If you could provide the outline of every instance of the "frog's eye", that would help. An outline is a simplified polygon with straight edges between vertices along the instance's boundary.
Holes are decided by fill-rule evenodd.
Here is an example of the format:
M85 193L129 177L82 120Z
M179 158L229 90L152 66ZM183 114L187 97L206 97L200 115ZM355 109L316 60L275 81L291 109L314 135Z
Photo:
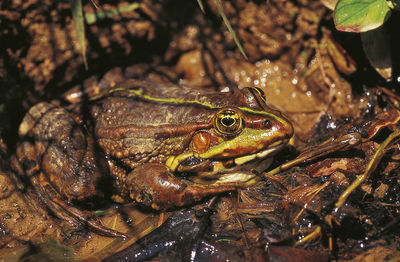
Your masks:
M226 109L218 113L215 118L215 123L214 123L216 130L222 134L227 135L233 135L239 133L243 128L243 121L241 117L238 113L233 110L229 109Z

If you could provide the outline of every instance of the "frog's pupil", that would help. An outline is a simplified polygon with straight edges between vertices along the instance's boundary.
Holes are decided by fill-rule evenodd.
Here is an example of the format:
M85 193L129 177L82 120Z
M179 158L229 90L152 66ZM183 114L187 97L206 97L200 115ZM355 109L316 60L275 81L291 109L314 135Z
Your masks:
M235 119L230 117L226 117L222 119L222 124L227 127L228 127L232 126L235 122Z

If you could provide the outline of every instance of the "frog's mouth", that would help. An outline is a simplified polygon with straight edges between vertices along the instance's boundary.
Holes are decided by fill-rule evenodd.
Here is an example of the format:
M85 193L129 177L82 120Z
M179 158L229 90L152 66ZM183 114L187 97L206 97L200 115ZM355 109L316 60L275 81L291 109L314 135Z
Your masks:
M192 153L187 153L168 159L166 165L170 167L172 170L180 173L185 172L196 173L196 177L204 179L217 180L217 182L227 182L246 181L254 177L253 171L261 172L268 168L272 160L271 156L276 152L283 148L285 144L283 141L278 141L264 150L258 151L252 154L244 155L233 158L214 159L212 158L204 159L199 157ZM248 166L252 164L251 168Z

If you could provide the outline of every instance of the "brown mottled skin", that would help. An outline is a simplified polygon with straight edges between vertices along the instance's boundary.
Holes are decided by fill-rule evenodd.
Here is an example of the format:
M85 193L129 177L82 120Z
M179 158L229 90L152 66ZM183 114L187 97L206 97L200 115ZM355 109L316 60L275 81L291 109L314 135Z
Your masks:
M151 101L141 98L136 94L121 90L86 102L85 107L89 113L89 117L81 117L85 114L75 115L76 109L71 108L67 109L44 102L38 104L31 108L24 118L19 131L22 141L17 149L17 155L26 175L31 176L32 183L48 205L61 207L74 216L75 209L69 203L74 200L82 201L103 196L102 192L98 189L98 184L106 177L113 177L116 194L115 199L119 201L135 201L154 209L166 209L191 204L207 196L237 189L243 185L239 182L223 183L213 185L191 184L178 179L165 163L169 157L192 151L202 153L224 141L230 140L233 136L222 135L215 129L214 118L219 108L213 109L191 103L171 103ZM246 89L228 93L212 92L195 89L129 80L120 87L143 91L145 95L157 98L178 98L187 101L197 101L211 103L214 107L231 108L239 112L244 122L244 128L276 128L274 135L261 143L266 147L273 142L290 138L292 131L290 123L284 126L273 118L240 112L236 107L245 107L260 111L266 110L260 101L253 93ZM238 149L227 149L214 159L191 159L183 161L175 171L190 170L193 176L197 172L210 170L212 165L220 158L224 160L249 153L255 150L254 146L243 146Z

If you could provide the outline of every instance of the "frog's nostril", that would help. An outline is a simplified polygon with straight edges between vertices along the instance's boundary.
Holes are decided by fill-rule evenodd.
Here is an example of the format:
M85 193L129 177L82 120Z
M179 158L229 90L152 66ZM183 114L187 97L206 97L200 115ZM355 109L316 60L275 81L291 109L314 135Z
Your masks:
M271 126L271 121L267 119L266 118L263 122L263 126L266 128L270 128Z
M193 156L191 157L190 157L184 160L180 163L183 166L193 166L197 165L201 163L201 160Z

